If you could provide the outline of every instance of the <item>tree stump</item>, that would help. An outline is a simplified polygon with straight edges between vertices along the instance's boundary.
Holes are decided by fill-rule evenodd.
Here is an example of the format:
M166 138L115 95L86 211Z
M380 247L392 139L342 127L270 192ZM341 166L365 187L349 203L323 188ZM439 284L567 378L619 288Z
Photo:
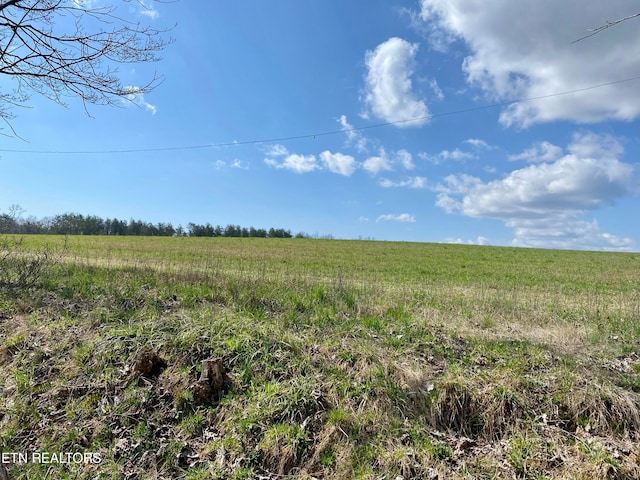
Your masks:
M229 380L222 359L208 359L202 361L200 379L191 386L190 390L193 394L194 402L198 405L210 405L219 400L224 394L228 388Z

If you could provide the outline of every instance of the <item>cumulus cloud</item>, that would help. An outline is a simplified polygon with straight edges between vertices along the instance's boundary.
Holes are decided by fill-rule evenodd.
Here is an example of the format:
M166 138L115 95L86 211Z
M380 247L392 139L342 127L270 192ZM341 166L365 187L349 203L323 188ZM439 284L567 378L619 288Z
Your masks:
M596 220L588 221L579 218L568 213L563 216L559 215L551 218L546 222L528 220L520 221L507 221L506 226L514 228L515 234L512 244L516 246L576 249L623 251L628 251L634 249L634 241L630 238L618 236L602 231Z
M530 148L519 154L508 156L509 160L524 160L528 162L546 162L555 161L563 155L563 149L546 141L536 143L532 148Z
M491 100L505 101L544 96L557 93L577 90L637 76L640 66L640 50L630 47L640 43L640 31L636 23L624 22L591 39L571 44L590 28L600 25L605 21L623 17L636 12L633 1L607 2L590 2L587 6L583 0L540 0L533 2L516 2L504 0L421 0L421 17L431 31L432 46L440 50L447 41L463 40L471 51L461 65L469 83L482 89ZM608 119L631 120L640 116L640 97L637 93L637 82L627 82L614 85L533 101L512 104L501 111L500 122L507 126L526 127L532 124L560 120L569 120L584 123L600 122Z
M354 145L358 152L367 152L367 139L362 135L360 131L354 129L354 126L349 123L347 119L346 115L341 115L338 122L342 127L347 137L348 143L350 145Z
M267 156L264 160L265 164L273 168L290 170L297 173L308 173L313 171L326 169L334 173L346 176L352 175L356 169L358 165L354 157L340 153L333 153L327 150L320 153L319 156L320 163L318 163L315 155L302 155L289 152L283 145L277 144L269 146L264 150Z
M415 189L422 189L427 187L427 178L419 176L415 176L401 181L393 181L389 179L384 178L380 180L380 186L385 188L398 187L403 187Z
M461 212L470 216L502 218L543 218L554 212L561 212L568 209L580 211L596 209L613 203L615 199L626 194L628 190L628 180L633 170L631 166L616 159L579 158L572 155L568 155L555 162L535 165L511 172L506 178L485 183L479 182L464 197Z
M419 155L420 158L436 165L440 164L444 161L462 161L477 158L477 156L470 152L463 151L458 148L452 150L443 150L436 155L432 155L422 151Z
M477 149L491 149L492 147L485 141L481 139L474 138L470 138L463 141L463 143L465 143L469 144Z
M478 236L475 240L471 239L466 241L460 238L446 238L443 243L457 244L476 245L490 245L489 241L486 237Z
M335 173L346 176L352 175L356 168L357 164L354 157L340 153L332 153L327 150L320 153L320 158L324 166L332 172Z
M265 153L270 157L274 157L285 156L289 153L286 147L280 144L273 144L275 145L270 145L266 148Z
M385 221L393 221L405 223L415 223L415 218L413 215L406 213L400 214L387 214L381 215L377 217L376 222Z
M447 161L463 161L478 158L477 152L481 150L489 150L495 147L493 147L483 140L474 138L470 138L463 141L462 143L470 146L473 151L468 151L457 148L450 150L443 150L436 154L430 154L426 152L421 152L417 155L422 159L437 165Z
M461 202L457 199L457 195L465 195L474 190L474 189L483 182L478 178L466 174L450 175L444 178L444 183L438 184L432 187L434 191L439 192L436 201L436 205L443 209L448 213L452 213L462 210Z
M624 152L624 147L617 138L611 135L599 135L592 132L575 133L572 140L567 149L570 154L580 157L591 157L595 158L604 157L610 157L619 158Z
M411 153L404 149L396 151L394 157L394 162L398 164L403 168L407 170L412 170L415 166L413 162Z
M588 212L613 205L616 200L631 193L635 167L618 159L623 150L616 138L588 133L575 135L567 149L570 153L554 161L533 164L513 171L503 178L487 182L468 175L450 175L433 188L438 194L436 204L448 213L458 213L466 216L501 220L515 232L514 244L521 245L573 248L628 249L633 241L600 231L597 223L583 219Z
M389 122L401 122L396 125L402 127L421 126L427 122L428 110L427 106L414 91L411 78L415 68L415 58L418 50L418 46L398 37L393 37L379 45L372 51L366 51L365 60L367 68L366 83L364 99L369 110L377 117ZM407 121L415 118L415 121Z
M393 169L389 160L382 151L382 154L377 156L369 157L363 163L361 167L373 174L376 174L382 171L389 171Z
M469 152L464 152L457 148L451 151L445 150L441 151L438 155L439 158L443 160L458 160L458 161L462 160L475 158L475 155Z
M299 174L303 173L307 173L318 169L319 167L316 161L316 157L313 155L308 155L308 156L296 154L289 154L280 160L272 158L265 158L264 160L265 164L278 169L287 169Z
M373 174L376 174L382 171L390 171L395 170L396 167L400 167L406 170L411 170L415 167L411 153L404 149L399 150L389 155L384 149L380 149L379 154L368 158L362 163L362 168L363 168Z

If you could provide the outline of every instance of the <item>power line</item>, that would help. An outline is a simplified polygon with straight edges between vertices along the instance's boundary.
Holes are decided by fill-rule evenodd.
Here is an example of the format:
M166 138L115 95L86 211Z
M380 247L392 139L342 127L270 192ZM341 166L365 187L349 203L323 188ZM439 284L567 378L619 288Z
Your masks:
M587 29L590 33L572 42L574 44L585 39L595 35L606 29L616 25L624 21L640 16L640 13L636 13L623 18L618 19L614 21L607 21L607 23L593 29Z
M194 145L170 147L140 148L131 149L70 151L37 150L0 149L0 152L11 153L50 154L119 154L189 150L269 143L283 142L302 139L314 139L321 136L327 136L348 133L383 127L460 114L487 109L512 105L532 101L578 93L612 85L628 82L640 79L640 75L633 77L590 86L578 89L509 101L500 102L446 112L437 113L408 119L337 130L328 131L317 133L273 138Z

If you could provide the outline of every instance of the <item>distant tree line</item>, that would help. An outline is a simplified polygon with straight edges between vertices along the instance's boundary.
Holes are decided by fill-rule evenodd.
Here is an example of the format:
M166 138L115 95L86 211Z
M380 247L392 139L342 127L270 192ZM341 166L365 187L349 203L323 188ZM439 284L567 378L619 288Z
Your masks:
M293 238L291 231L281 228L248 228L230 224L225 227L218 225L189 223L185 229L180 225L175 227L170 223L160 222L156 224L139 220L132 219L128 221L112 218L104 219L94 215L85 215L73 213L67 213L41 219L33 217L22 218L22 209L18 206L12 206L7 213L0 214L0 234L43 234L88 235L156 236L226 237ZM303 233L297 233L295 238L304 238L309 236Z

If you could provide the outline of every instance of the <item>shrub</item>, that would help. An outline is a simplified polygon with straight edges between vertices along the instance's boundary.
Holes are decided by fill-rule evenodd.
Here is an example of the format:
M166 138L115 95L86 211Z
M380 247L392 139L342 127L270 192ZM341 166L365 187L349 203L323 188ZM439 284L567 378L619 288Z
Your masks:
M28 289L41 285L50 274L55 265L59 264L66 250L66 239L64 246L60 249L56 249L46 246L37 251L27 250L23 245L23 238L3 236L0 239L0 288L5 290Z

